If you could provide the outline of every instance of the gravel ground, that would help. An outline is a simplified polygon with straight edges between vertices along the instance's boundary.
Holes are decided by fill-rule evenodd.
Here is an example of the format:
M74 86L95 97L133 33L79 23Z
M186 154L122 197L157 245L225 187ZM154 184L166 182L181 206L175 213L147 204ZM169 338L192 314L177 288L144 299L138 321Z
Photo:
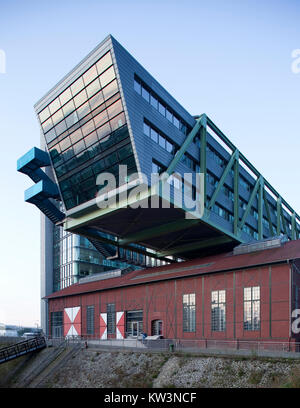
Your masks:
M117 352L112 352L83 349L66 363L64 367L47 380L45 386L56 388L122 388L161 387L166 388L170 387L197 388L245 388L278 387L288 382L291 376L297 374L300 378L300 362L290 360L231 358L182 356L159 353Z

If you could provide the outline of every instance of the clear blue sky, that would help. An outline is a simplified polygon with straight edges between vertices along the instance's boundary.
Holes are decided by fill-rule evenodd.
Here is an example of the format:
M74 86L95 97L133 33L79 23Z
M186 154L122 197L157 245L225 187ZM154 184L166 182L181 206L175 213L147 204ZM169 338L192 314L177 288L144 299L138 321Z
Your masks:
M34 206L24 203L23 193L33 183L25 176L16 172L16 160L32 147L39 144L39 127L32 106L89 52L110 33L192 114L207 113L232 141L295 209L300 214L299 167L300 135L300 74L292 73L292 50L300 48L300 0L213 0L207 1L131 0L64 0L56 1L11 0L0 2L0 49L5 50L7 62L6 74L0 74L0 107L1 165L0 186L1 190L0 287L0 322L15 324L35 324L39 319L40 279L39 275L40 251L39 212Z

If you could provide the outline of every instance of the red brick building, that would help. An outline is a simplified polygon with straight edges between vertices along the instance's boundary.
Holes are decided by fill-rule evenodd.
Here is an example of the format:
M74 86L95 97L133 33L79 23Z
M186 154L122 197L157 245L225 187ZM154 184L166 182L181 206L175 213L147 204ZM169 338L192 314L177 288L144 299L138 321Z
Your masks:
M268 249L251 248L256 244L245 246L244 253L240 254L236 251L166 266L130 272L124 275L83 283L75 284L48 297L50 318L50 332L54 336L59 334L89 336L95 338L115 338L134 337L145 331L146 335L160 334L167 339L215 339L232 340L299 341L299 335L292 331L292 312L299 307L300 269L300 240L277 244L281 240L274 240L264 244Z

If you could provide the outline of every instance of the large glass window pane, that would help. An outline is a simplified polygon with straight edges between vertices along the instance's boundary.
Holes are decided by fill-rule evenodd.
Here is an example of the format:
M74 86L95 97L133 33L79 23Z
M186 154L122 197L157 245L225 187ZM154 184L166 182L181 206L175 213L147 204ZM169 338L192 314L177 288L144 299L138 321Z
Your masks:
M124 113L121 113L121 114L117 116L110 121L110 126L111 124L112 131L116 130L120 127L124 125L126 123L125 121L125 117Z
M86 86L94 80L98 75L97 70L95 65L91 67L87 72L83 74L83 79Z
M54 146L53 146L50 151L50 155L52 159L53 158L59 155L61 151L60 152L60 148L58 144Z
M104 97L105 100L107 100L112 97L112 96L118 92L118 87L117 82L118 81L114 80L102 90Z
M183 297L183 331L186 332L195 332L196 330L196 326L195 305L195 294L184 294Z
M173 150L173 146L170 142L166 140L166 149L170 154Z
M132 148L131 144L129 144L127 145L122 148L118 150L118 155L120 160L122 160L129 156L133 154Z
M71 86L71 90L73 95L74 96L81 91L84 87L84 83L82 77L78 78Z
M142 97L149 103L150 94L149 93L143 86L142 88Z
M107 304L107 310L106 308L107 316L107 334L114 334L115 332L115 327L116 321L115 304Z
M85 116L90 112L90 107L88 102L85 103L77 109L77 114L79 119L81 119Z
M50 112L48 107L47 106L44 110L39 113L39 118L41 123L45 121L50 115Z
M91 146L92 145L98 141L97 132L95 131L93 132L87 136L86 136L84 140L85 140L85 143L87 147Z
M62 166L56 168L56 171L57 177L60 177L65 174L67 170L65 166L66 165L62 165Z
M163 105L159 102L158 106L159 104L159 111L164 117L166 114L166 109L164 105Z
M151 138L154 142L158 143L158 134L152 127L150 131Z
M74 144L80 140L81 138L82 140L83 135L81 130L80 128L78 129L74 132L71 135L70 133L70 137L72 144Z
M45 139L46 137L46 142L49 143L57 137L56 132L55 134L55 129L50 130L47 134L46 132Z
M87 94L85 90L83 90L74 98L74 102L76 107L77 108L85 102L86 102L87 98Z
M106 123L106 124L98 128L97 131L98 138L101 139L111 133L111 128L109 123Z
M75 106L73 100L69 101L65 106L64 105L62 109L65 116L69 115L71 113L75 110Z
M123 110L122 104L120 98L119 100L107 108L107 112L110 119L117 115L119 113Z
M75 124L79 121L79 119L76 111L70 114L70 115L66 117L66 123L68 128L72 127Z
M172 112L170 112L167 108L166 110L166 118L171 122L173 122L173 116Z
M61 106L60 103L59 98L57 98L52 102L50 103L49 108L51 115L57 111Z
M175 126L179 129L179 123L180 123L178 118L175 116L173 116L173 122Z
M96 178L105 168L105 163L103 159L100 160L94 164L92 165L92 169L95 176Z
M144 122L143 127L143 131L145 135L150 136L150 126L148 125Z
M222 290L218 291L212 291L211 296L212 301L211 304L211 327L212 331L223 331L225 330L226 320L226 305L225 290Z
M105 163L107 167L109 167L115 164L118 160L117 154L115 153L116 152L112 153L106 157L105 158Z
M72 95L70 89L71 88L67 88L59 97L61 104L62 105L63 105L69 101L72 97Z
M53 126L52 118L49 118L49 119L45 121L42 125L42 126L44 133L51 129Z
M134 80L134 88L137 93L141 94L141 86L140 82L138 82L135 78Z
M97 128L103 124L108 121L108 116L106 111L104 111L100 113L96 116L94 118L95 127Z
M91 83L86 89L89 99L91 97L100 90L100 83L98 79L97 79Z
M260 288L261 287L257 286L253 287L244 288L244 330L260 330Z
M87 306L87 318L86 316L87 322L87 335L93 335L94 333L94 306ZM89 259L88 260L89 262Z
M76 155L83 151L85 149L85 145L83 140L82 140L78 142L74 145L73 146L74 154Z
M247 288L244 288L244 300L251 300L251 287Z
M69 137L66 137L66 138L62 140L59 144L61 151L63 151L67 149L67 148L71 146L71 141Z
M161 135L159 135L159 145L165 149L166 146L165 142L166 142L165 138Z
M85 136L90 133L95 129L94 122L95 121L91 120L90 121L83 125L81 129L82 129L82 132L84 136Z
M58 135L62 134L67 128L66 123L64 120L62 121L55 126L55 130L57 135Z
M103 56L96 64L96 65L98 72L99 75L111 65L112 65L112 61L111 56L109 51L108 53Z
M150 98L150 102L153 107L158 110L158 102L157 98L153 95L151 93Z
M91 98L90 97L89 102L91 109L92 110L93 110L104 102L104 99L102 91L99 92Z
M115 74L113 66L110 68L101 75L100 78L101 86L104 87L115 78Z

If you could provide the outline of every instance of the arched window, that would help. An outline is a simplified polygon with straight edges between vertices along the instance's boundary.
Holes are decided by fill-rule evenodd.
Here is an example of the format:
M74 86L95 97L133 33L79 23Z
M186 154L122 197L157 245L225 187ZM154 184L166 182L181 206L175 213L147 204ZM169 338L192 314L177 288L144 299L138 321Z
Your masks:
M160 335L164 334L162 332L162 320L153 320L151 326L151 335Z

